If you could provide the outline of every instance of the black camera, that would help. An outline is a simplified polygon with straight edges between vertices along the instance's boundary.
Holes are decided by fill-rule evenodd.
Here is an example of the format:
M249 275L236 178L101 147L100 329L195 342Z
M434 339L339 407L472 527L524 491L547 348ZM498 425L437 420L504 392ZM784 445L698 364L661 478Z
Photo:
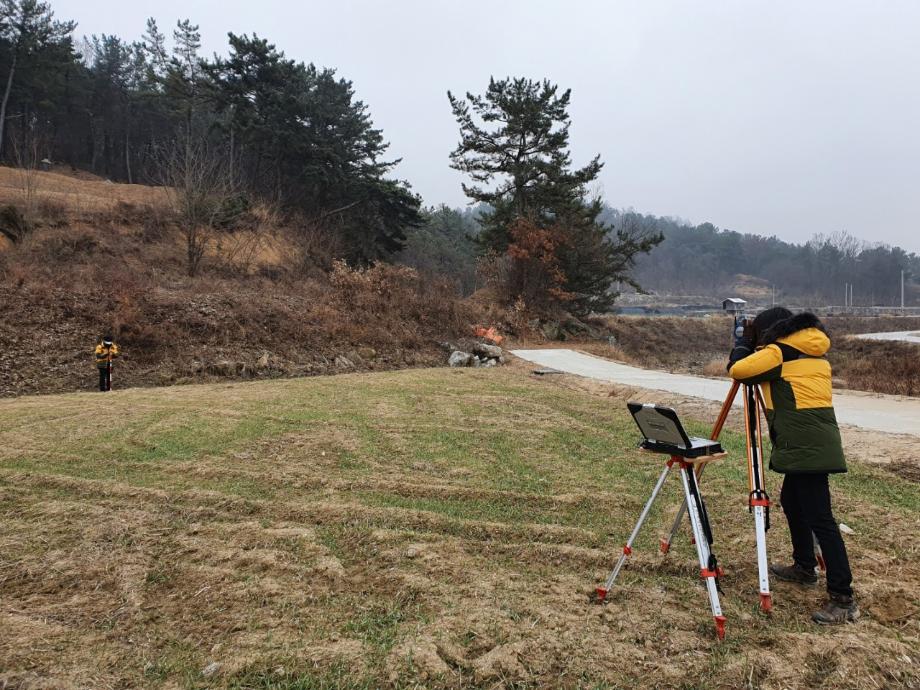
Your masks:
M745 313L746 301L739 298L729 298L722 301L723 309L733 315L732 347L729 357L728 368L730 369L733 364L753 353L755 345L755 341L753 329L753 318Z
M752 334L751 329L754 318L745 313L747 302L739 298L728 298L722 301L723 310L732 314L733 318L732 347L737 347L744 344L749 344L752 339Z

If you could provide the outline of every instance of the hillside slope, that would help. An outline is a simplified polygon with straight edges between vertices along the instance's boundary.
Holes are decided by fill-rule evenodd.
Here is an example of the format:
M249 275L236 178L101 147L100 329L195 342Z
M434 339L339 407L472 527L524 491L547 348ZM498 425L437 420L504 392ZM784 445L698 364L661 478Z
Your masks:
M411 366L444 361L438 342L469 334L471 305L461 303L447 286L427 284L408 268L382 265L368 272L319 270L306 260L301 229L281 224L267 209L253 208L241 229L214 234L208 245L201 275L191 278L186 275L183 239L162 189L42 172L0 169L0 220L24 218L31 229L20 242L0 245L0 395L91 389L95 385L92 349L103 333L112 332L125 352L115 371L115 386L140 386L225 378L269 377Z

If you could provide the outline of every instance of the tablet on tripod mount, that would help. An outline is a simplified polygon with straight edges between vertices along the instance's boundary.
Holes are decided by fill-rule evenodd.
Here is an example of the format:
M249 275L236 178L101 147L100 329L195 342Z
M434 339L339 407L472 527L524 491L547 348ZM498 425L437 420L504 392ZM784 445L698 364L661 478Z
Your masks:
M649 451L689 458L694 458L722 453L723 449L718 441L688 436L675 410L671 408L650 403L628 402L627 406L644 437L641 447Z

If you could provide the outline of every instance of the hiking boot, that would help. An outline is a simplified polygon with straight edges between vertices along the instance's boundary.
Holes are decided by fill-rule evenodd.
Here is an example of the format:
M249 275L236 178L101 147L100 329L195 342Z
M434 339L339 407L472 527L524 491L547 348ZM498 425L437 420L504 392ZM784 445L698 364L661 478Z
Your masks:
M837 625L856 622L860 617L860 611L857 605L851 596L830 593L828 601L823 608L813 614L811 619L816 623L822 625Z
M813 569L809 570L796 564L785 566L777 564L771 564L769 568L770 573L778 579L782 581L808 586L815 585L818 579Z

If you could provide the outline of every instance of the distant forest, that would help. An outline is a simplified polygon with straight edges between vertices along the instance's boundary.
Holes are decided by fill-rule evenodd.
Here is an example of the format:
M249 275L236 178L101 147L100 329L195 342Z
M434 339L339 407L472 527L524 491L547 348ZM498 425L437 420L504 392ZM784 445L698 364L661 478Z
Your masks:
M620 231L642 235L663 234L665 240L648 253L640 256L632 274L643 290L661 294L713 298L721 297L739 284L760 285L764 292L771 292L775 285L778 300L792 300L800 304L843 305L846 286L851 285L854 306L900 306L900 272L905 271L905 306L920 306L920 288L916 281L920 274L920 256L897 247L863 242L844 232L828 236L816 235L806 244L794 244L780 239L719 229L709 223L694 225L676 220L606 207L600 218L613 232ZM453 209L443 206L429 211L428 222L410 235L402 260L423 270L441 275L454 274L468 292L476 287L477 236L478 232L477 209Z
M507 234L513 222L502 214L520 209L524 191L537 198L528 186L504 209L480 205L460 212L443 206L426 208L407 183L392 176L398 160L387 157L388 142L373 124L367 105L356 98L352 83L331 69L295 61L260 36L229 34L226 56L202 57L199 28L186 19L164 30L151 18L131 41L110 34L77 38L75 23L55 18L49 4L33 0L4 0L0 7L0 161L20 167L37 167L45 159L122 182L178 186L198 184L220 201L202 222L224 223L226 215L258 198L297 216L305 244L322 245L353 264L400 260L428 275L453 279L460 293L469 294L483 285L482 268L488 250L502 252L509 241L495 243L496 232ZM525 164L544 177L539 222L529 236L531 269L552 268L556 293L578 301L565 282L594 263L621 264L615 270L593 265L595 300L612 286L633 279L644 290L683 295L719 295L747 275L776 288L780 297L841 305L846 284L852 284L855 305L899 305L901 270L908 278L907 304L919 304L920 257L895 247L866 244L843 232L815 238L803 245L633 212L614 210L586 197L584 189L602 167L598 157L584 170L568 169L568 94L543 85L548 97L538 95L539 82L492 82L489 93L501 88L518 89L519 110L556 108L528 123L536 142L557 139L553 152L536 151ZM473 174L473 182L491 176L495 164L476 149L476 137L482 138L462 100L449 97L465 135L452 164ZM604 226L590 261L575 251L589 246L560 221L578 225L584 237ZM541 265L533 263L537 236L550 248ZM520 238L512 248L519 263L525 243ZM189 238L190 274L196 248ZM469 103L482 108L486 102L478 96ZM485 191L471 199L491 198Z
M810 304L843 305L846 286L851 284L852 304L856 306L899 306L901 297L901 270L905 272L905 306L920 306L920 294L916 282L920 275L920 256L897 247L864 242L843 231L829 235L815 235L805 244L794 244L775 238L718 229L709 222L694 226L674 219L608 209L603 219L613 227L633 233L663 233L665 240L649 253L638 258L633 275L644 289L680 295L719 295L739 282L739 276L750 276L760 280L766 290L775 285L778 298L799 300Z

